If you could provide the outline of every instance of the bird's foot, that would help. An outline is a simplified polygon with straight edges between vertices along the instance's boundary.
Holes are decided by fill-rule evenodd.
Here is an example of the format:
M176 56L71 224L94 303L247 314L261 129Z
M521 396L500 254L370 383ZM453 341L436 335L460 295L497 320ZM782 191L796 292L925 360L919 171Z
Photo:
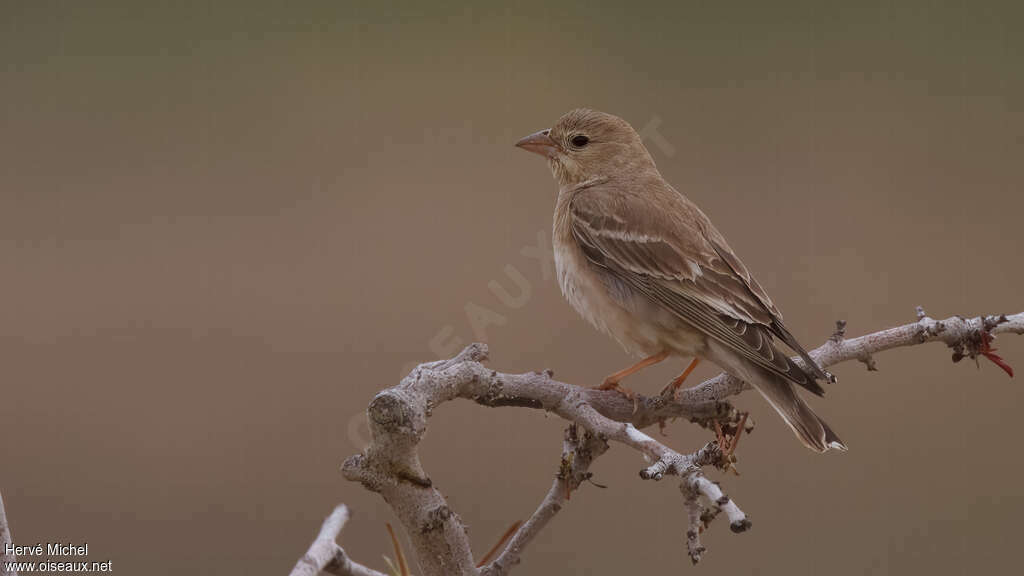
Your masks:
M631 390L620 384L618 379L614 379L610 377L605 379L603 383L595 388L599 390L613 390L618 392L626 398L632 400L636 399L636 394Z
M716 438L716 440L723 453L724 454L728 446L728 442L721 425L718 419L714 419L713 422Z
M614 390L633 403L633 411L634 415L638 411L639 403L639 399L636 393L629 389L619 383L619 380L610 376L600 385L595 387L597 390Z
M597 388L603 390L618 390L625 396L632 399L634 395L631 391L619 385L622 380L627 377L638 372L643 369L661 362L669 357L669 352L663 351L654 355L646 357L634 364L624 369L611 374L605 378L604 382Z

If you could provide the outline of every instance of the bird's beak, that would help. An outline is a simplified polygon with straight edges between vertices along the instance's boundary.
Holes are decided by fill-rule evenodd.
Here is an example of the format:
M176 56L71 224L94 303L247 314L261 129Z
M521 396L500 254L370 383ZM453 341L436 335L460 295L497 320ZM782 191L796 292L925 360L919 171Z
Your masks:
M557 151L555 143L549 136L551 130L547 129L529 135L519 140L515 145L516 146L531 152L547 157L554 157Z

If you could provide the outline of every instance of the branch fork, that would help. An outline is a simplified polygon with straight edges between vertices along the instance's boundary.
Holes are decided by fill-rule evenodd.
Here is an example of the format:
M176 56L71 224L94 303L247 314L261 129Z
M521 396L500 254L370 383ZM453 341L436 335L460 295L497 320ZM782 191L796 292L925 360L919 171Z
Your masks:
M487 357L487 345L473 343L453 358L421 364L397 385L380 392L368 406L372 442L366 450L347 459L341 468L344 477L380 494L389 503L408 534L423 576L474 575L505 576L519 563L524 549L591 476L590 467L614 442L638 451L649 464L640 470L641 479L658 481L669 475L678 476L687 523L686 544L689 558L696 564L705 552L699 536L718 515L725 514L733 532L740 533L752 527L748 516L703 473L708 466L731 470L740 433L753 427L727 400L751 387L743 381L723 373L673 395L642 396L627 399L615 392L580 387L555 380L551 371L507 375L482 366ZM426 432L428 418L436 406L461 397L486 407L519 407L545 410L568 421L561 454L552 485L532 516L517 529L494 560L479 567L474 563L466 528L427 475L418 457L418 444ZM889 349L939 341L954 349L953 360L985 356L1012 375L1012 370L990 345L998 333L1024 334L1024 313L971 318L953 317L940 321L929 318L920 307L915 322L854 338L846 338L846 322L838 322L834 333L809 355L821 368L856 359L875 371L874 355ZM317 567L335 574L374 576L382 574L352 562L333 541L348 515L339 506L295 570ZM675 451L641 430L679 417L717 431L717 439L688 454Z

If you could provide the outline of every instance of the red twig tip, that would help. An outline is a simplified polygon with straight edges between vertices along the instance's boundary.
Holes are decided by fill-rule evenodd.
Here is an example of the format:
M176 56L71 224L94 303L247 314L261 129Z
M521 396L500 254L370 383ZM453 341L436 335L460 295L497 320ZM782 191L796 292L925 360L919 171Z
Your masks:
M1014 374L1013 368L1001 357L995 353L996 348L991 347L991 343L994 338L989 332L982 332L982 340L979 353L1006 372L1012 378Z

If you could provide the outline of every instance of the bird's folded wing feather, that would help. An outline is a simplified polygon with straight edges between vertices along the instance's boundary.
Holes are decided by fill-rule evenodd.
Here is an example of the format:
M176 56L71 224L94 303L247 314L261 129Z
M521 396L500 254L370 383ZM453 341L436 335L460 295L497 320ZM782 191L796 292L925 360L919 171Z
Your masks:
M820 370L782 324L778 310L700 210L671 187L648 190L644 197L625 191L608 182L574 192L570 205L572 233L590 262L615 276L659 306L670 311L710 337L730 347L752 362L818 394L824 391L816 382L773 345L772 334L776 335L805 358L811 372L817 374Z

